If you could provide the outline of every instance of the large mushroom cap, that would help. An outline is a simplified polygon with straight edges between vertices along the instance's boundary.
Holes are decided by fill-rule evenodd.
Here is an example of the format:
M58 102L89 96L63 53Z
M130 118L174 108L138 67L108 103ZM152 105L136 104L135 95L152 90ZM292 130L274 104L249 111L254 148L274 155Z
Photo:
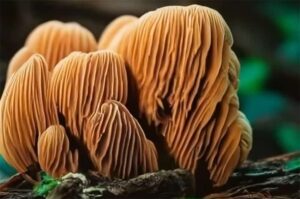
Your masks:
M130 15L122 15L111 22L105 29L100 38L98 45L98 49L103 50L101 49L106 49L110 46L113 41L111 40L115 40L117 36L118 33L123 31L120 30L122 29L138 19L137 17Z
M71 151L70 146L69 140L65 131L64 127L57 125L53 125L48 128L43 132L39 138L38 143L38 157L39 163L43 171L47 172L49 174L54 177L60 177L70 172L77 172L78 168L79 161L78 150Z
M44 56L48 63L48 67L50 72L58 62L72 52L75 51L89 52L97 49L97 43L91 32L82 26L76 23L64 23L57 21L50 21L40 25L31 32L26 41L25 46L27 52L24 52L24 49L18 52L12 60L9 66L8 72L7 76L9 77L24 63L25 59L24 59L28 53L38 53ZM19 55L22 54L22 56Z
M59 115L61 119L61 123L71 130L75 137L80 139L82 134L82 121L90 116L101 104L110 99L126 103L127 97L127 79L124 61L121 57L114 53L109 51L98 51L87 54L79 52L74 52L60 62L58 64L53 71L51 80L50 97L51 103L55 104Z
M220 15L216 11L206 7L194 5L189 7L176 6L172 6L161 8L145 14L132 24L123 35L121 40L115 50L122 55L129 66L133 75L136 79L139 92L139 108L141 112L146 114L147 119L158 125L165 122L168 116L167 109L171 108L179 110L179 98L185 109L190 111L193 101L189 98L194 98L202 87L207 84L210 88L220 69L222 62L223 43L226 41L226 45L231 46L232 42L231 35L226 24ZM209 68L208 64L214 66ZM203 81L204 76L207 83ZM209 56L214 56L211 60Z
M157 154L154 144L146 138L142 129L134 117L129 112L124 105L116 101L108 101L102 105L100 111L95 113L91 118L89 118L85 126L85 130L84 139L91 157L92 162L100 174L107 177L126 178L132 177L142 173L154 171L158 169Z
M165 139L172 155L180 167L184 168L196 173L201 159L208 164L211 180L217 185L224 184L234 168L247 156L251 147L251 129L247 120L239 115L239 105L237 96L239 64L231 48L233 41L229 28L219 13L207 7L193 5L188 7L176 6L164 7L145 14L122 30L122 35L116 33L108 47L118 52L124 58L137 85L139 110L149 122L161 127L161 132ZM242 144L246 142L242 137L247 138L249 144Z
M49 82L49 74L47 69L47 65L44 59L41 55L35 54L12 76L8 82L3 94L0 105L0 152L8 163L10 164L20 172L26 171L27 167L37 162L36 147L38 135L43 132L50 123L55 123L55 118L51 116L48 110L47 95L47 90Z

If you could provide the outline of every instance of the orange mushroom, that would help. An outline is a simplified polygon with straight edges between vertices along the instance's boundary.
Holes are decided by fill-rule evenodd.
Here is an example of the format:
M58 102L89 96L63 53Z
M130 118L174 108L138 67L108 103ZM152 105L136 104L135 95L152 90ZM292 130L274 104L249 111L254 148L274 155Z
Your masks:
M90 117L101 104L110 99L126 103L127 97L127 79L124 61L120 56L112 52L106 51L99 51L95 52L89 53L74 52L58 63L52 74L50 92L50 96L51 104L55 104L56 109L60 116L61 122L65 127L70 128L71 131L76 138L81 139L83 134L82 121L86 118Z
M141 127L134 117L129 112L125 106L116 101L108 101L102 105L100 110L94 114L88 120L85 126L84 140L87 146L93 164L101 175L112 178L129 178L144 173L158 170L157 153L154 144L146 138L144 133Z
M7 77L9 78L13 73L19 69L22 65L24 63L35 53L32 51L27 47L23 47L18 51L10 61L7 73Z
M71 152L69 140L66 134L64 127L57 125L53 125L48 128L43 132L39 138L38 143L38 154L39 154L38 158L41 169L54 177L60 177L70 172L74 172L74 173L78 171L79 157L77 148Z
M105 49L109 47L109 45L113 45L110 43L115 42L112 40L115 40L123 29L138 19L137 17L130 15L125 15L121 16L112 21L105 29L100 38L101 38L98 44L98 49L103 50L101 49Z
M127 64L137 86L138 95L139 112L146 117L149 123L160 127L160 132L165 138L170 153L180 167L197 173L200 160L207 162L210 178L216 186L224 184L235 167L247 157L252 145L251 127L245 117L238 111L239 105L237 94L239 67L239 63L231 48L233 41L231 33L227 25L219 13L209 8L197 5L187 6L188 7L175 6L164 7L145 14L122 30L119 31L123 34L114 33L115 37L109 39L108 49L112 49L121 55ZM106 38L102 37L99 43L103 43Z
M96 50L97 44L92 34L89 30L76 23L64 23L57 21L50 21L40 25L34 29L27 39L24 47L14 56L9 65L8 70L7 76L8 78L26 61L28 57L34 53L39 53L44 56L48 64L48 69L51 71L58 62L69 54L74 51L90 52Z
M49 73L47 68L47 64L42 56L35 53L9 80L2 96L0 106L0 152L6 161L20 172L26 172L27 168L37 161L36 147L37 141L37 137L46 129L49 124L56 123L56 119L49 109L47 95L47 91L49 83Z

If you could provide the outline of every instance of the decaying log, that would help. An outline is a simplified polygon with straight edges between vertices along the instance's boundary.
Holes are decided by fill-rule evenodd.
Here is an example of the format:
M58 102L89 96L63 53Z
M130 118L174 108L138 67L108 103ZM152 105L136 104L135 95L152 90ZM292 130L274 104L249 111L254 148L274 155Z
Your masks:
M146 198L167 197L166 198L184 196L192 194L193 188L193 178L190 172L180 169L167 171L163 170L157 172L144 174L128 180L119 180L119 179L110 181L96 176L87 175L88 179L95 178L91 181L86 179L82 174L72 174L65 176L61 184L52 191L47 198L52 199L60 199L67 198L71 196L74 198L105 198L118 197L141 198L148 197ZM96 182L97 184L90 186Z
M277 198L300 198L300 152L287 154L254 162L249 161L243 164L242 167L236 170L226 185L220 188L215 189L214 192L204 197L205 199L222 198ZM142 175L127 181L119 180L112 181L94 180L99 183L95 186L87 187L82 189L81 194L93 198L122 197L176 197L185 196L193 193L192 178L189 173L183 170L178 169L173 171L159 171L159 172ZM60 194L58 193L66 193L63 187L69 183L63 183L51 193L52 198L59 198ZM76 189L77 191L81 189Z
M249 161L243 164L241 168L240 168L235 171L226 185L214 191L215 193L210 194L205 197L205 199L222 198L222 199L237 198L241 199L246 198L300 198L300 152L296 152L294 153L286 154L261 160L254 162Z
M99 176L92 172L85 174L69 174L61 179L57 186L51 191L47 198L53 199L76 198L156 198L181 198L187 196L192 196L196 190L193 184L194 179L190 173L181 169L176 169L167 171L162 170L157 172L144 174L128 180L119 180L121 179L110 180ZM300 152L290 153L253 162L249 161L245 162L240 168L235 171L226 185L220 188L216 188L209 194L202 198L209 199L220 198L224 199L263 198L275 198L279 199L286 198L300 198ZM22 180L18 184L14 183L7 183L6 186L12 186L4 188L2 183L2 190L0 190L0 198L8 199L9 198L44 198L32 192L32 186Z

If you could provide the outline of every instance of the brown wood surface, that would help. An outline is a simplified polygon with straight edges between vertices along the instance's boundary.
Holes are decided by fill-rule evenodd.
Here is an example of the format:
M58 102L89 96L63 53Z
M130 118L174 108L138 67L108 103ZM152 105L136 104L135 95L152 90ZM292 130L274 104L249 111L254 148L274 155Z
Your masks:
M52 199L73 198L107 198L116 197L139 198L143 197L152 198L159 198L163 197L172 198L185 197L189 198L194 197L195 189L193 176L188 172L181 169L176 169L167 171L163 170L153 173L149 173L127 180L109 180L101 177L91 172L85 175L81 174L70 175L62 180L60 184L46 197ZM300 151L294 153L286 154L257 161L248 161L235 171L226 185L219 188L215 188L210 194L201 197L207 199L220 198L227 199L231 198L235 199L250 198L300 198ZM0 198L43 198L35 196L32 192L32 186L23 180L19 175L17 175L5 183L0 185Z

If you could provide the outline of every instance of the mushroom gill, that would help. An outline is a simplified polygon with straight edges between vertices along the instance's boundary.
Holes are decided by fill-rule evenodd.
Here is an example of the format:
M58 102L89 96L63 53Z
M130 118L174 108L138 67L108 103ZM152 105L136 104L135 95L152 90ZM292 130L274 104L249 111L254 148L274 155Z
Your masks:
M97 49L97 43L91 32L82 26L76 23L64 23L57 21L50 21L40 25L31 32L26 41L24 46L13 58L10 64L9 64L7 76L8 78L26 61L25 57L29 58L29 54L38 53L44 56L48 64L48 69L51 71L58 62L72 52L75 51L89 52Z
M129 15L124 15L122 16L121 16L112 21L105 29L100 38L100 40L98 44L98 49L103 50L101 49L105 49L109 47L113 41L111 40L115 40L117 36L118 33L123 31L120 29L125 29L123 28L129 25L133 22L137 20L137 17Z
M23 47L18 51L10 61L7 73L7 78L8 78L16 71L22 66L22 64L26 62L34 53L27 47Z
M37 142L37 137L46 129L49 124L56 122L56 118L51 113L49 109L47 97L47 90L49 82L49 73L47 68L47 64L42 56L37 54L34 54L22 66L9 80L2 96L0 106L0 152L6 161L20 172L25 172L29 166L37 162L36 146Z
M79 160L78 150L71 150L69 141L66 132L63 126L57 125L53 125L48 128L43 132L39 138L38 143L38 158L41 169L49 174L54 177L60 177L70 172L77 172L78 168Z
M73 135L78 139L81 139L83 133L82 122L86 118L90 117L91 114L107 100L116 100L126 104L127 96L127 79L124 61L119 55L109 51L99 51L86 54L88 53L75 52L71 54L57 64L52 74L50 92L50 98L51 104L54 104L57 110L60 119L60 123L70 130Z
M93 164L101 175L112 178L129 178L144 173L158 170L157 153L154 144L146 138L144 133L141 127L135 118L130 113L124 105L116 101L108 101L102 105L100 110L96 112L88 119L85 128L84 140L87 146Z
M169 151L179 166L195 173L198 169L200 160L205 161L210 173L210 178L216 186L224 184L227 180L233 169L247 157L252 144L251 128L246 118L241 116L237 94L239 67L239 63L231 48L233 41L231 33L227 25L219 13L209 8L197 5L187 7L177 6L164 7L147 13L128 26L126 30L122 30L122 35L116 33L120 38L109 39L115 44L107 46L120 54L128 65L133 77L136 82L139 98L138 104L140 113L145 116L149 123L160 127L160 132L165 138ZM113 40L118 40L117 46Z

